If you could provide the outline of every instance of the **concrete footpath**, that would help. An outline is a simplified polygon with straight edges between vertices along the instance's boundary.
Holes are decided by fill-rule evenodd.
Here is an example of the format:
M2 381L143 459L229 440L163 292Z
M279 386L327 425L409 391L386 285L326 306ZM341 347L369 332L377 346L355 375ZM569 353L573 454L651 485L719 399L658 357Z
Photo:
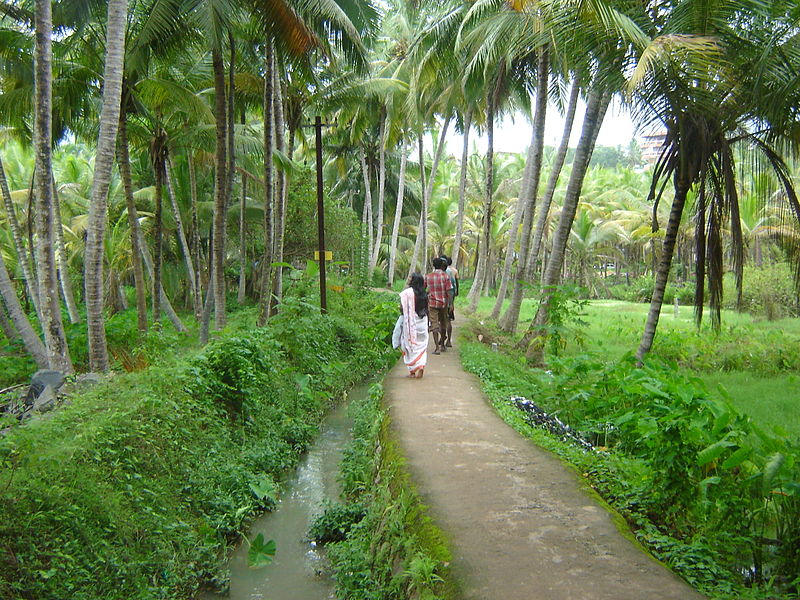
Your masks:
M431 344L423 380L409 379L402 359L385 378L385 394L395 432L404 451L409 472L434 521L449 538L453 555L451 567L460 583L464 600L640 600L649 599L692 600L704 598L620 533L608 512L591 497L581 479L558 459L519 435L496 415L482 392L476 379L462 369L456 347L434 357Z

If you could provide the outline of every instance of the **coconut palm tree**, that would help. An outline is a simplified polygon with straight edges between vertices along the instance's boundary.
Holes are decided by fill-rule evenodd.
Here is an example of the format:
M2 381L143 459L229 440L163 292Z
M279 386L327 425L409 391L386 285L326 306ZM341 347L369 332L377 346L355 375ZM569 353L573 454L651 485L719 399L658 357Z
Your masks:
M638 48L638 62L628 84L637 116L645 123L659 123L666 127L666 140L653 174L651 197L658 201L658 190L671 179L674 195L648 317L636 357L641 361L652 346L680 225L690 190L697 189L695 300L697 322L702 318L706 275L708 279L713 324L718 328L722 293L722 229L729 222L733 247L733 270L740 290L744 255L739 202L736 183L737 148L745 148L764 157L764 163L775 172L794 215L800 220L800 207L788 170L777 149L782 141L792 143L798 96L797 17L780 2L742 2L729 6L701 0L691 0L656 17L645 2L641 16L648 19L645 40ZM740 18L743 10L748 16L745 22Z
M35 135L36 165L35 169L36 199L37 263L41 317L49 366L65 373L71 373L73 369L60 311L53 236L52 237L54 216L52 193L52 132L51 128L52 104L52 10L50 0L35 0L35 91Z
M116 138L119 121L128 0L109 0L106 24L106 54L103 85L103 97L89 216L89 225L87 231L85 269L85 294L86 298L90 371L103 372L108 371L109 363L103 312L104 305L103 280L103 240L107 218L107 196L115 155Z

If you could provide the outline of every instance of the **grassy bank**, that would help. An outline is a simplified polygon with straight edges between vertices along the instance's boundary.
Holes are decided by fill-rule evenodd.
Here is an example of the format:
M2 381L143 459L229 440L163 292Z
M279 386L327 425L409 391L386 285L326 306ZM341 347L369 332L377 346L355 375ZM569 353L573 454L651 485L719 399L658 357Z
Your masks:
M800 446L796 438L765 431L751 418L744 416L722 397L709 393L701 381L671 366L655 361L639 370L630 359L608 361L594 353L551 358L548 370L526 368L524 359L497 337L501 352L493 352L484 344L462 342L461 353L465 367L476 374L501 415L519 430L575 465L597 491L629 521L638 540L694 586L712 598L795 598L800 564ZM555 415L604 450L587 453L529 426L510 398L519 395L531 399L551 415Z
M708 389L715 390L720 386L737 410L753 417L761 426L770 430L775 427L800 438L800 415L794 405L800 385L800 319L792 318L768 321L732 311L722 311L722 330L718 333L714 332L707 317L699 330L695 326L693 308L688 306L679 307L677 317L673 306L663 306L651 356L689 371L701 379ZM582 325L574 327L562 356L588 354L606 362L618 361L636 350L640 341L649 305L611 300L588 301L582 311ZM518 332L525 331L537 307L531 300L526 300L522 307ZM493 305L493 298L483 298L477 312L487 316Z
M430 520L404 468L404 462L396 441L392 438L387 413L381 408L382 386L375 385L368 396L351 407L354 412L353 442L345 453L340 475L343 486L343 503L333 504L317 520L311 530L311 536L327 545L337 584L337 597L346 600L390 600L409 598L450 600L457 597L455 584L446 569L451 558L443 534Z
M386 342L396 309L394 298L348 290L330 300L331 315L320 316L314 306L289 295L281 312L265 329L256 329L254 308L232 315L231 327L199 353L165 359L166 364L135 373L115 375L102 384L72 398L72 405L18 428L0 440L0 597L30 599L113 599L190 598L202 583L212 584L225 578L224 563L227 547L253 514L274 504L280 474L293 465L317 431L317 424L329 401L354 382L384 367L391 356Z

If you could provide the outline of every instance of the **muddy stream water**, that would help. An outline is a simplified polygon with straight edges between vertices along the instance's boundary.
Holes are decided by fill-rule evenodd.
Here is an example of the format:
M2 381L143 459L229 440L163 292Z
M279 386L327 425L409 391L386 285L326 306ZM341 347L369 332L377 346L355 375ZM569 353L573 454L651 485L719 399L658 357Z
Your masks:
M327 573L325 558L321 549L307 539L307 533L314 517L322 512L325 499L337 500L340 490L337 478L344 449L350 440L351 419L347 416L347 406L350 401L368 393L369 384L365 383L355 387L348 393L348 399L330 412L323 421L320 434L301 460L296 471L283 482L281 498L274 511L265 514L254 522L246 537L252 540L261 532L266 540L275 540L277 549L273 561L270 565L257 569L249 569L247 561L247 542L240 543L230 559L230 588L227 594L201 593L196 600L325 600L335 598L333 582Z

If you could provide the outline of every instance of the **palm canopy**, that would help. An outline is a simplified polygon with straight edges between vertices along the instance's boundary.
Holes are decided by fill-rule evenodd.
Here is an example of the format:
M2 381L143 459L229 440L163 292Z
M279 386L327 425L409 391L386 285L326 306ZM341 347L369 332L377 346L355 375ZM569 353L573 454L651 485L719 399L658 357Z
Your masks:
M800 219L800 207L778 147L797 145L796 122L791 122L798 103L797 69L800 64L798 18L783 1L744 0L736 3L721 3L708 0L686 0L679 2L643 3L632 19L643 26L631 45L637 57L626 86L635 116L644 127L666 127L666 139L653 174L651 192L656 208L665 184L671 180L676 194L665 241L665 257L668 267L680 218L690 190L696 189L696 306L698 323L702 316L704 297L704 281L707 275L713 323L718 327L722 293L722 231L729 222L733 248L733 267L741 294L743 248L737 185L737 147L746 147L746 153L761 153L765 159L761 164L775 171L794 213ZM643 340L640 356L649 349ZM646 31L648 43L640 43Z

